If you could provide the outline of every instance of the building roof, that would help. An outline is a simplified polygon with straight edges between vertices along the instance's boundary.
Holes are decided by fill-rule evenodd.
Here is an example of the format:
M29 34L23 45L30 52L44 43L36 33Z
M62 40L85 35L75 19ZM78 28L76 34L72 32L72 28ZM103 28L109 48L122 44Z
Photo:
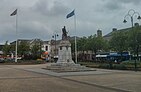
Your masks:
M126 29L122 29L114 31L113 31L109 33L102 37L107 37L112 36L113 33L121 31L124 32L130 31L132 29L130 28L124 28Z
M22 42L20 41L25 42L30 42L32 40L24 39L18 39L18 42ZM14 41L10 43L11 45L16 43L16 41Z
M112 36L115 32L119 32L119 31L123 32L127 32L132 31L132 28L130 27L128 28L126 28L117 30L116 28L116 31L114 27L113 30L113 31L103 36L104 39L109 40L113 37ZM135 22L135 26L139 26L140 29L141 27L141 26L140 26L136 23Z

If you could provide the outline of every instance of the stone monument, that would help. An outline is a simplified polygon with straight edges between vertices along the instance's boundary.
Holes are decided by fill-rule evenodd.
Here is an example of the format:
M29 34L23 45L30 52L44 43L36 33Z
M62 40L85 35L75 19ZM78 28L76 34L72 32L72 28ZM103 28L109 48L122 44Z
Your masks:
M69 63L74 64L74 61L72 60L71 49L71 43L69 42L66 30L65 25L63 29L62 27L62 39L59 45L59 52L58 59L57 63Z
M68 32L66 30L65 25L62 29L62 40L60 41L59 48L58 61L56 63L52 63L47 65L46 69L49 70L56 72L71 72L86 71L92 71L95 70L84 66L82 66L79 64L75 64L73 60L72 61L71 48L71 43L69 41L67 34Z

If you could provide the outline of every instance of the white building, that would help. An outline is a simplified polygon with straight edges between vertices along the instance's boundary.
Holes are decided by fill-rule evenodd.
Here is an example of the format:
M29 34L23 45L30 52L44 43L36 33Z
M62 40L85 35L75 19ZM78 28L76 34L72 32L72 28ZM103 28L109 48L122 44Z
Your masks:
M43 43L41 49L43 51L50 53L51 51L51 46L50 41L43 41Z

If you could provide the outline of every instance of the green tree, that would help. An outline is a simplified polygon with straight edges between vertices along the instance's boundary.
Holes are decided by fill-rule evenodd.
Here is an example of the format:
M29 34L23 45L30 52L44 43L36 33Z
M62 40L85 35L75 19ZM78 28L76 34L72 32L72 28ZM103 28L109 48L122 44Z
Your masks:
M122 55L123 51L127 51L128 50L127 45L128 47L128 34L124 32L118 31L120 32L115 32L113 35L112 39L110 40L110 44L111 50L113 50L117 52L120 52L121 56L121 61L122 59Z
M98 37L95 35L91 36L89 36L86 44L87 44L87 48L95 53L95 57L98 51L103 51L104 49L104 47L106 43L104 42L106 42L102 37Z
M79 60L83 60L81 61L85 60L86 56L84 53L84 51L88 51L87 48L87 43L86 45L87 39L86 37L83 37L77 40L77 49L79 53L78 56Z
M77 47L78 51L82 51L84 53L85 50L86 52L87 48L86 46L87 38L85 37L81 38L77 41Z
M135 55L137 55L137 59L139 59L139 53L141 50L141 28L138 26L133 28L135 29L131 31L130 30L129 37L129 44L131 52Z
M109 41L105 40L104 39L104 43L103 50L109 52L110 48L110 46Z
M23 55L29 52L30 48L29 44L27 43L29 42L21 41L18 45L18 53L19 55Z
M41 48L41 43L42 45L41 41L35 41L32 47L31 48L31 52L34 60L35 59L42 57L41 56L41 51L42 53Z
M10 45L8 45L8 41L7 40L2 50L4 54L4 56L8 56L6 55L10 54Z

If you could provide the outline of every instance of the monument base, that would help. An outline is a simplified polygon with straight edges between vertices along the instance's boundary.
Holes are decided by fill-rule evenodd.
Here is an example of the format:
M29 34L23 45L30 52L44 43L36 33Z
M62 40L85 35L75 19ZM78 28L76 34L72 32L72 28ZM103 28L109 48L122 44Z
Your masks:
M57 63L63 63L61 64L66 63L70 63L68 64L73 63L75 62L72 60L71 49L71 42L70 44L69 40L63 40L61 41L60 42L59 47L58 51L59 49L58 59Z
M84 66L79 65L81 64L69 63L53 63L49 64L46 68L47 70L51 70L51 71L60 73L61 72L77 72L90 71L95 71L95 69L86 67Z

